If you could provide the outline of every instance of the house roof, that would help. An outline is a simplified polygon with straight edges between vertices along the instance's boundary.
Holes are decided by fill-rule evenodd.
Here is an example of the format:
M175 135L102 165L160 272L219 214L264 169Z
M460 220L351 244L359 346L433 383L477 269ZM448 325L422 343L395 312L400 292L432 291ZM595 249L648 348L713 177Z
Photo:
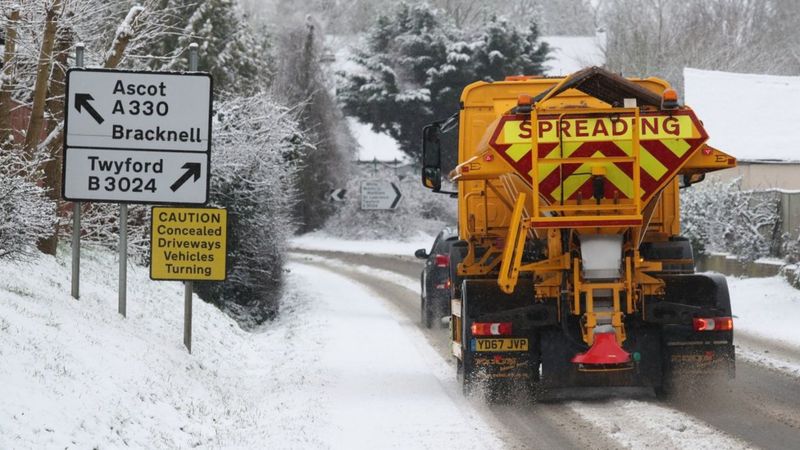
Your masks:
M733 73L685 68L684 72L685 102L695 110L709 134L709 144L744 161L760 161L766 163L800 161L800 77Z

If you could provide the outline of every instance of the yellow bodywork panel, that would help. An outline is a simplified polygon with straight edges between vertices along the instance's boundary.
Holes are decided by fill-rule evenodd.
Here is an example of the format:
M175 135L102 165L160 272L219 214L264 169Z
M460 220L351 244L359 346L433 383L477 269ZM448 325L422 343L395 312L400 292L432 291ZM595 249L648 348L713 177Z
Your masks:
M610 76L605 80L639 94L644 104L636 105L636 99L625 98L625 104L610 104L571 86L591 90L561 78L533 78L489 83L476 82L463 89L460 115L458 165L449 175L458 185L459 237L468 242L469 252L457 269L461 276L482 276L496 274L500 290L512 293L521 275L534 277L533 301L543 301L563 295L565 286L569 291L569 311L580 316L586 343L592 343L594 324L606 321L614 327L619 344L625 340L623 317L640 311L640 297L663 291L663 281L644 273L662 270L660 263L641 260L638 249L643 242L665 241L680 233L679 177L692 182L700 180L705 172L736 166L736 159L706 144L708 135L690 107L664 108L654 102L669 85L659 78L612 80ZM618 280L584 279L581 270L580 239L591 235L622 235L622 264ZM524 259L528 244L534 244L542 254L537 260ZM597 301L609 302L613 310L593 310ZM533 99L532 105L518 104L520 96Z

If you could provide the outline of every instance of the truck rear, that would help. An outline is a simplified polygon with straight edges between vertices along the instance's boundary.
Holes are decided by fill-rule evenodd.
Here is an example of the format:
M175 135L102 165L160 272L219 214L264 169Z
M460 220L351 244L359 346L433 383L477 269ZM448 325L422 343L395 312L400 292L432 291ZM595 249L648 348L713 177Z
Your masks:
M459 238L449 257L455 268L451 306L452 351L465 392L480 382L493 397L524 388L591 386L648 386L664 393L679 374L692 374L701 379L734 374L733 320L725 278L696 272L690 241L680 236L679 189L703 180L706 172L733 167L736 159L706 144L708 135L692 109L679 103L676 94L663 79L628 79L593 66L563 78L511 77L501 82L476 82L464 88L458 117L458 163L448 177L457 186ZM423 185L437 192L442 192L441 133L455 123L455 118L445 123L434 123L423 129Z

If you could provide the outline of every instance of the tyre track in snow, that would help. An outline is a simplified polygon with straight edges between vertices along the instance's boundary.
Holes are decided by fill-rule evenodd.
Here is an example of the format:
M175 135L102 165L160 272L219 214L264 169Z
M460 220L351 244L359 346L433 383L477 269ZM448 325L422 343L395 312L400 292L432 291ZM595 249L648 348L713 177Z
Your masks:
M765 448L800 448L800 380L785 373L765 366L751 359L739 358L737 362L737 378L731 382L715 384L710 391L691 390L663 403L655 399L631 401L660 409L673 409L756 447ZM510 443L512 447L529 446L539 448L591 447L596 448L627 446L639 447L636 441L611 441L619 434L614 430L595 430L605 422L593 419L592 412L596 410L596 405L582 402L571 402L560 404L543 404L520 406L481 406L503 428L510 439L519 438ZM413 325L422 331L431 345L446 360L450 360L449 342L446 329L425 330L419 326L419 294L381 279L376 275L369 275L343 267L318 262L327 268L344 274L370 287L400 310ZM363 265L417 279L422 266L418 260L410 257L387 256L326 251L293 250L297 254L304 253L342 261L352 266ZM613 416L615 407L625 405L625 400L609 400L604 403L609 416ZM741 339L751 350L755 344L768 345L765 341L755 341L743 335ZM573 408L584 413L579 415ZM653 429L642 432L653 433ZM690 426L688 432L695 430Z
M493 428L508 447L512 449L537 448L581 449L586 448L601 449L622 448L612 441L605 439L604 433L582 418L570 408L559 404L538 404L532 407L528 404L525 411L514 405L487 405L480 399L472 398L467 401ZM451 361L447 328L434 326L431 330L419 326L419 294L399 285L387 282L376 275L367 274L346 266L338 266L312 258L303 258L300 253L341 260L350 265L367 265L375 269L390 271L407 276L418 276L421 264L415 259L348 254L340 252L292 250L298 262L315 265L345 276L362 284L377 294L401 313L404 324L422 333L432 348L446 361ZM457 398L462 395L455 379L455 369L452 370L452 383L445 389Z

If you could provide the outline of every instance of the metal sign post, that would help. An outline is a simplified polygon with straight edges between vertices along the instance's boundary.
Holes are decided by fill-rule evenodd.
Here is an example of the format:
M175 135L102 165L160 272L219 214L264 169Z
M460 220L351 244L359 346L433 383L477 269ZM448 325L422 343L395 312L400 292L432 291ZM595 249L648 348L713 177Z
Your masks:
M126 304L127 282L127 233L128 211L127 204L120 204L119 242L119 265L118 312L124 317L126 317Z
M189 353L191 354L192 330L192 312L193 290L193 281L184 281L184 343ZM191 43L189 46L189 59L190 71L194 72L198 70L198 43Z
M79 299L80 262L80 245L81 223L81 206L80 202L73 202L73 217L72 248L72 279L71 294L74 299ZM76 67L82 68L84 64L84 43L76 43Z
M183 340L188 352L191 354L192 350L191 348L192 340L192 315L193 283L192 281L187 281L183 284L185 285L184 300L184 336Z
M193 281L224 281L226 277L227 233L227 210L219 208L186 208L152 207L151 212L151 237L150 252L151 256L150 277L155 280L172 280L185 282L184 300L184 344L191 354ZM185 233L186 230L192 230L191 234Z

